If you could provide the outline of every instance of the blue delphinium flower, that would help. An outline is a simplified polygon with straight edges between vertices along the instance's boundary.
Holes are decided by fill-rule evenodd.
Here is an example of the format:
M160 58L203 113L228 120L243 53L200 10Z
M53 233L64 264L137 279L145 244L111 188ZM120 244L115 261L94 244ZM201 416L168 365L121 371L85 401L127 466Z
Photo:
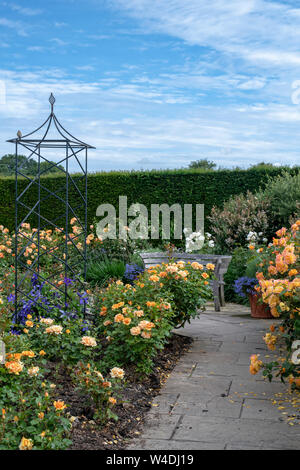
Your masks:
M82 292L84 293L82 294L79 292L77 292L78 298L79 296L80 305L87 305L88 303L88 296L86 292Z
M14 302L15 298L15 295L14 294L10 294L7 298L8 302Z
M18 307L16 313L13 313L12 317L13 329L17 332L20 327L24 325L29 315L36 319L39 319L41 315L47 317L54 311L59 312L61 318L71 320L78 318L78 313L79 307L77 302L73 305L72 297L70 297L70 302L65 302L63 295L54 289L50 290L45 290L45 281L41 282L38 274L34 274L31 278L31 290L26 294L20 291L20 295L18 295ZM89 298L86 292L77 292L79 303L80 305L85 307L88 303ZM75 283L72 279L65 277L64 282L67 288ZM9 302L14 302L15 298L14 294L11 294L7 297Z
M65 277L64 280L65 285L68 286L72 285L73 284L73 280L69 278Z
M124 276L124 281L129 283L132 284L137 277L144 271L144 268L136 264L126 264Z
M246 297L250 294L255 293L255 286L258 285L258 280L255 278L251 278L244 276L235 280L234 287L234 291L240 296L245 298Z
M83 333L88 331L89 329L89 321L85 320L83 320L81 327L81 329Z
M19 330L13 327L11 327L10 332L12 335L20 335L21 333Z

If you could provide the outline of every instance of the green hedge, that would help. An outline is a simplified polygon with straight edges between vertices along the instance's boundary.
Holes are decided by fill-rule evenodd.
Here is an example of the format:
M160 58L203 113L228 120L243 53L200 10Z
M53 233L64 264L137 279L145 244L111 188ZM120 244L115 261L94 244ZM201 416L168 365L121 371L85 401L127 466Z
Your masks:
M108 202L118 208L118 197L125 194L128 198L128 205L138 202L144 204L149 208L152 203L162 204L166 203L171 205L175 203L184 204L205 204L205 216L209 214L213 205L220 206L234 194L244 193L248 190L254 192L260 187L264 187L268 177L273 177L282 173L283 168L267 168L263 167L246 170L230 170L208 171L194 170L140 171L124 172L126 171L93 173L88 175L88 221L92 224L98 205ZM13 229L15 212L14 205L15 183L13 177L0 178L0 224ZM51 197L42 203L41 212L46 218L52 220L63 212L63 202ZM62 187L61 195L64 199L64 190L65 180L63 175L53 175L41 178L42 184L52 192ZM21 200L31 208L37 200L37 185L32 185ZM80 201L74 185L69 182L70 194L70 200L73 205L78 205ZM84 190L84 181L77 175L71 176L80 188ZM19 192L26 187L27 180L19 179ZM293 174L299 173L299 167L294 169L284 168ZM42 198L47 196L47 192L42 190L40 194ZM58 223L64 225L64 217L62 217ZM31 217L30 221L33 225L36 221ZM20 206L20 216L27 211L22 211ZM78 211L83 215L83 210ZM209 229L208 223L205 230Z

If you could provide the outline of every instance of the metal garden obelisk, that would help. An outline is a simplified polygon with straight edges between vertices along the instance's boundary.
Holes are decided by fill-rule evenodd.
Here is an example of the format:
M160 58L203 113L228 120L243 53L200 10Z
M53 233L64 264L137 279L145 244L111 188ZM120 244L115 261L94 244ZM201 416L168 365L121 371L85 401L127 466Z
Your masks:
M15 315L23 298L39 303L42 308L42 303L28 292L28 278L34 276L37 284L47 286L60 298L64 300L64 308L68 308L67 282L59 283L58 279L63 277L65 281L70 278L83 286L85 281L87 254L86 250L87 224L87 161L88 149L95 148L76 138L65 129L58 120L54 112L55 99L52 92L49 99L51 109L48 117L38 128L31 132L23 135L21 131L17 131L17 137L8 141L15 145L15 297ZM37 163L37 173L30 175L23 170L25 160L35 159ZM70 219L74 220L77 228L76 233L70 230ZM44 239L48 237L54 242L50 245L45 246ZM30 261L23 256L31 250ZM45 173L49 174L55 170L52 177L45 178ZM25 230L24 227L28 228L30 223L31 230ZM56 238L61 241L55 245Z

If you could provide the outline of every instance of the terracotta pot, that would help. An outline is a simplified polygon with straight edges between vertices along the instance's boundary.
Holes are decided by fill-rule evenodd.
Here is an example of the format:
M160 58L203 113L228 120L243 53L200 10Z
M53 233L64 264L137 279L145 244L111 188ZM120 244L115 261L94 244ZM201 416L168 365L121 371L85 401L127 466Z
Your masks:
M273 317L270 310L270 309L268 305L264 303L261 303L260 298L260 296L256 294L252 294L248 296L250 297L249 298L251 310L251 316L255 318L268 319L274 318Z

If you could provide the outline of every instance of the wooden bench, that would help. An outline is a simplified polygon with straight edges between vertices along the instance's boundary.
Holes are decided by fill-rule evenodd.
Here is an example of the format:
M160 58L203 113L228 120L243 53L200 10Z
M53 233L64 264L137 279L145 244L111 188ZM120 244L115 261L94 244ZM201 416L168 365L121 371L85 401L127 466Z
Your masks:
M227 271L232 258L232 256L226 255L212 255L198 254L197 257L202 260L201 263L204 264L204 260L211 260L212 258L216 258L220 260L221 260L221 266L220 266L218 275L219 277L220 293L219 291L220 304L221 306L225 306L225 302L224 287L225 284L224 279L224 275L225 275ZM213 261L208 261L211 262Z
M210 263L215 264L214 276L215 274L215 279L211 281L211 286L213 294L214 300L215 311L220 311L220 307L225 305L224 290L224 275L227 271L230 262L232 257L231 256L215 255L203 255L201 254L174 252L171 259L178 261L192 262L196 261L205 266ZM167 252L145 252L139 254L143 261L145 269L147 269L156 266L157 264L168 263L170 260L169 256Z

